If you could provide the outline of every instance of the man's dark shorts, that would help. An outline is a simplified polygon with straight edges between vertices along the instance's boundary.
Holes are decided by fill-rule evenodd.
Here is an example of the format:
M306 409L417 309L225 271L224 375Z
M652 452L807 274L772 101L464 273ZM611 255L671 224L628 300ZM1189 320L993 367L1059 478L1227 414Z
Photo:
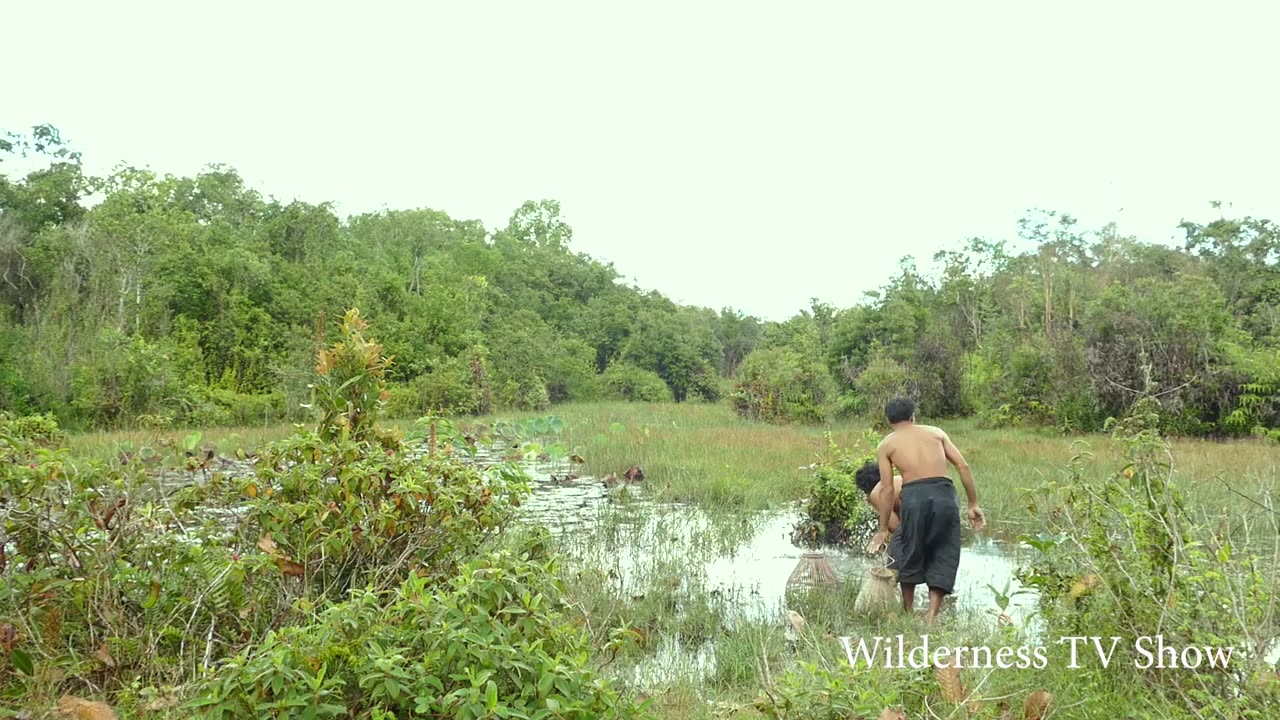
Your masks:
M930 589L949 594L953 592L959 562L961 546L960 511L954 487L950 478L937 477L903 483L901 494L900 526L889 543L890 569L898 570L898 582L906 584L927 584Z

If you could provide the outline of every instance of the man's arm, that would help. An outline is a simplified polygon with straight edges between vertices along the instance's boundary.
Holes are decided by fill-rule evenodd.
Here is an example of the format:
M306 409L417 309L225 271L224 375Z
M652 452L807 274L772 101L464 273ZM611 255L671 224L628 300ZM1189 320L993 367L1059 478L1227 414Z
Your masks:
M957 469L967 496L968 509L968 516L976 529L981 529L985 524L985 516L979 504L973 474L967 462L945 432L939 429L938 432L942 440L947 460Z
M897 502L897 489L893 480L891 463L886 443L882 442L877 449L877 457L881 473L878 487L879 503L875 506L879 517L879 526L877 531L873 536L866 549L869 554L877 554L885 545L890 535L890 520Z
M890 517L897 504L897 488L893 480L892 464L889 458L889 452L883 442L877 449L877 457L879 468L882 503L879 508L879 531L889 533Z

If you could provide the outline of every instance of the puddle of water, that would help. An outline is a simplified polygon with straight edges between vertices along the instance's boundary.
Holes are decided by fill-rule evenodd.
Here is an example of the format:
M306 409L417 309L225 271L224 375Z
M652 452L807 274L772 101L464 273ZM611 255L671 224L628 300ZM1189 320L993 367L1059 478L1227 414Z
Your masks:
M775 512L714 517L693 505L654 502L644 496L643 483L609 491L597 478L583 477L571 482L552 481L568 472L568 465L542 462L525 465L533 477L532 495L521 508L522 520L543 524L561 539L561 551L579 563L607 571L623 597L644 592L656 582L671 582L673 572L685 590L702 590L727 602L730 624L738 619L783 623L788 580L806 550L791 543L792 531L803 514L798 504ZM1014 576L1023 552L1017 546L977 536L966 538L951 604L959 610L989 618L993 626L999 613L994 589L1013 596L1004 612L1013 623L1036 635L1038 594L1022 586ZM664 638L661 645L634 669L633 680L641 686L658 685L677 678L705 678L715 671L714 641L688 646L676 638ZM883 563L852 549L827 547L823 551L842 582L861 583L870 569Z

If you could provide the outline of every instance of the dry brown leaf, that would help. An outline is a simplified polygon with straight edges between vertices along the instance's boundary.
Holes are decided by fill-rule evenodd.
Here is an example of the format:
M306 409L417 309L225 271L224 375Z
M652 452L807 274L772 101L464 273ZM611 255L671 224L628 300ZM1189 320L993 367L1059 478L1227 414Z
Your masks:
M116 714L106 703L95 702L68 695L59 699L56 706L61 713L76 720L119 720Z
M960 676L959 657L951 659L950 664L935 666L934 673L941 687L943 699L950 703L955 704L961 703L965 697L965 692Z
M0 626L0 648L3 648L6 652L11 651L16 642L16 632L14 626L8 622Z
M1046 714L1048 708L1052 701L1053 697L1047 690L1040 689L1031 693L1028 697L1024 705L1024 720L1043 720Z
M278 547L270 534L264 534L257 543L257 548L266 553L272 555L278 555Z
M790 610L788 613L789 622L794 631L798 633L802 632L805 626L806 621L802 615L796 611Z
M116 661L110 652L106 642L103 642L95 652L93 656L109 668L116 668Z
M287 576L300 576L306 573L304 566L289 559L281 556L276 558L277 564L283 574Z
M876 720L908 720L907 715L901 709L897 709L886 707L882 711Z

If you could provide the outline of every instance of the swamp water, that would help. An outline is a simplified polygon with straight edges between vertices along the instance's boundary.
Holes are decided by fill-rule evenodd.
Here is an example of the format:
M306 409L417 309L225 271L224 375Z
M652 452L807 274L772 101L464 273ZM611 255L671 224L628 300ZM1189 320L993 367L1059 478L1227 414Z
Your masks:
M656 587L690 602L674 604L673 613L683 613L682 604L721 613L727 627L741 621L786 623L787 581L807 549L791 543L792 532L803 514L799 504L761 513L710 512L691 504L659 502L645 496L645 482L606 489L598 478L584 476L571 480L563 479L575 469L567 463L533 462L525 466L531 478L532 494L521 507L521 520L546 526L558 540L570 572L593 572L620 597L642 602ZM996 591L1011 597L1004 611L1005 620L1035 633L1037 594L1021 586L1014 575L1024 551L1018 546L966 533L954 595L949 600L949 611L982 618L993 626L1001 620ZM715 672L715 638L683 643L678 637L665 637L648 658L634 669L634 681L640 686L658 686L676 679L703 679ZM852 548L821 548L842 583L864 583L870 569L884 563Z

